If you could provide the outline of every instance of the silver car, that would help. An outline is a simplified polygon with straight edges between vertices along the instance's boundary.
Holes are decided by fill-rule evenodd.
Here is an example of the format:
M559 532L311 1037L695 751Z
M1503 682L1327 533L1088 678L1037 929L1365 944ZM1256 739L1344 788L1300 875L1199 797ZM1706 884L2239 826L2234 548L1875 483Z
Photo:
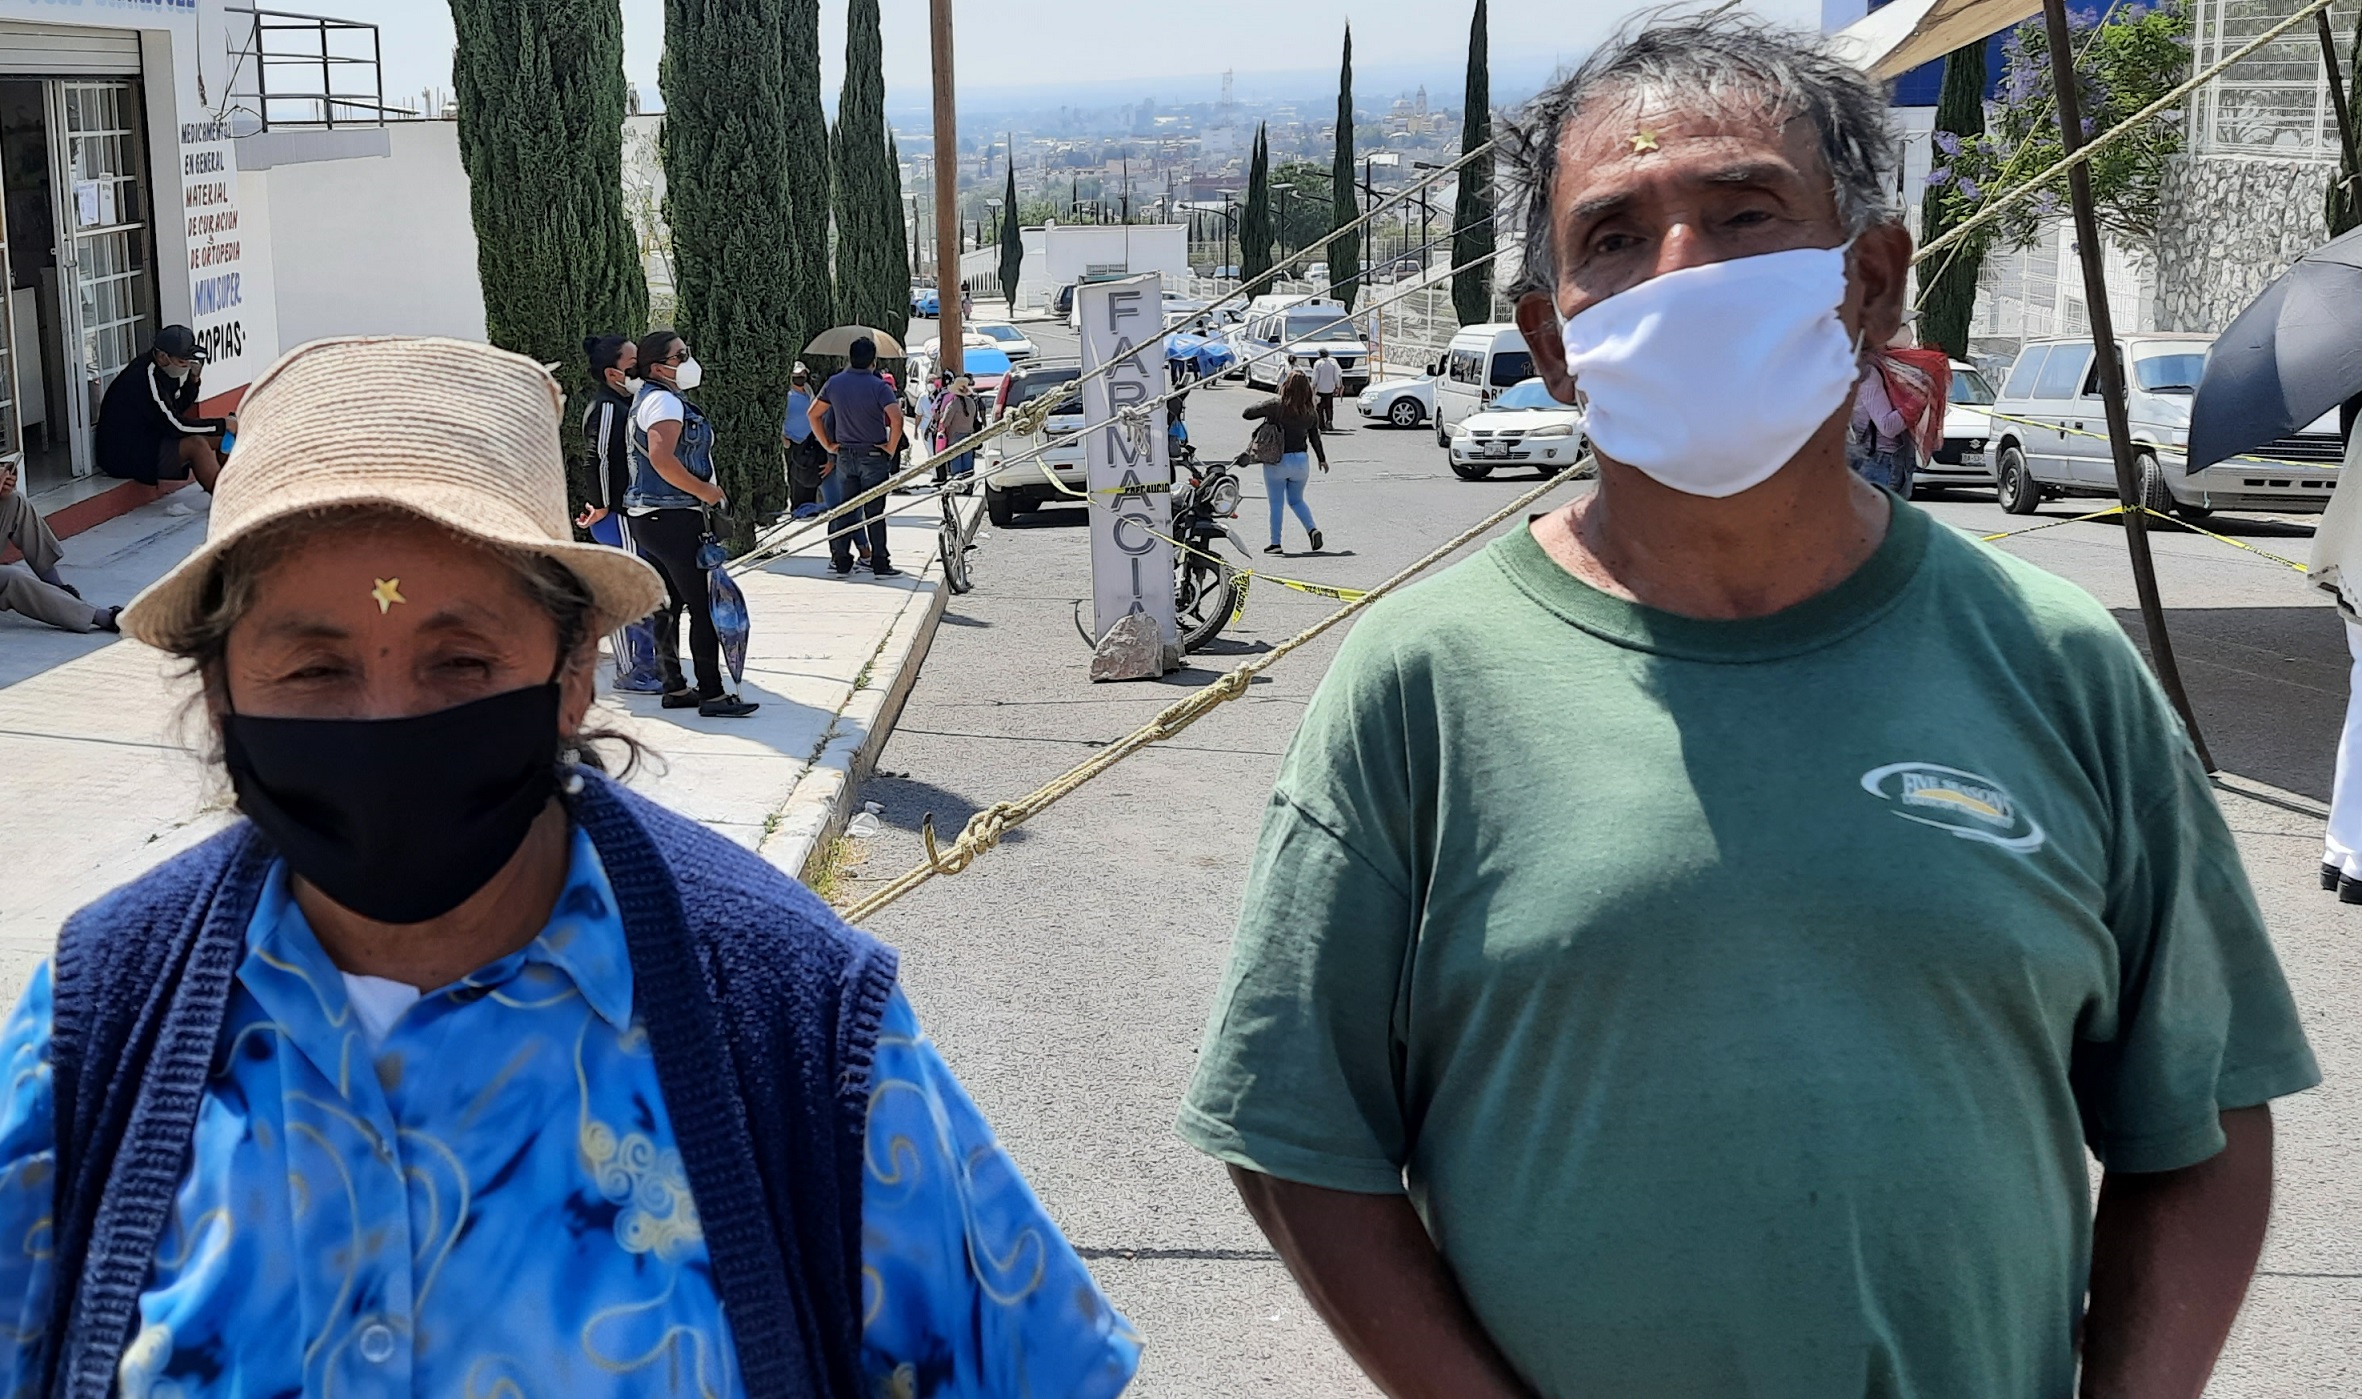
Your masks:
M2334 414L2248 454L2189 475L2186 471L2189 414L2213 335L2161 333L2125 336L2119 347L2127 368L2128 416L2143 505L2196 519L2216 510L2319 512L2328 501L2344 451ZM2093 344L2086 338L2033 341L2020 350L1989 413L1998 502L2012 514L2028 514L2052 496L2116 497L2117 489L2108 426L2099 391Z

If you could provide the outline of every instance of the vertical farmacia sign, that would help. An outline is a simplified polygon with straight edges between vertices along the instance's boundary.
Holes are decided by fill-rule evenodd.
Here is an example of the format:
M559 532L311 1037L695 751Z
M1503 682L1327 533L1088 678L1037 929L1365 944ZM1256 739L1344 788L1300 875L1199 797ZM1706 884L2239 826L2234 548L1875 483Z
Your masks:
M1167 454L1166 407L1156 399L1166 376L1161 277L1153 273L1078 287L1084 374L1110 367L1083 387L1094 601L1094 637L1103 640L1122 617L1142 612L1155 620L1169 656L1177 664L1179 641L1175 616L1175 558L1170 540L1171 470Z

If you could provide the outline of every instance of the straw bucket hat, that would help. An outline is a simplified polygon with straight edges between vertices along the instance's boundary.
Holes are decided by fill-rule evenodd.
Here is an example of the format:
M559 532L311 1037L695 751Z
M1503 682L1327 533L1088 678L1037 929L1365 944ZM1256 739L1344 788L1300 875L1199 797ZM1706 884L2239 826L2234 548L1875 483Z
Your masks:
M351 338L316 341L289 352L255 381L242 403L237 447L219 477L205 543L127 605L118 622L126 635L162 646L195 622L213 571L227 550L260 527L285 517L353 506L397 507L471 538L547 556L570 569L592 594L602 632L649 614L663 603L664 587L653 567L626 550L573 541L559 435L562 392L549 372L530 359L479 343L441 338Z

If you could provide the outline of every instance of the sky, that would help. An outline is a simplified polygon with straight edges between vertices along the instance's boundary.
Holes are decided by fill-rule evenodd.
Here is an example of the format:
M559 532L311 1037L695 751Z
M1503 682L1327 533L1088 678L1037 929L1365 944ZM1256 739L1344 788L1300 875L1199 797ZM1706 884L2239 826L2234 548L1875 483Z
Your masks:
M1390 94L1424 81L1457 92L1464 64L1467 0L1178 0L970 0L954 9L961 106L981 111L1021 99L1117 101L1123 92L1168 102L1213 100L1222 71L1234 69L1241 99L1292 98L1333 82L1340 37L1349 14L1355 25L1357 86ZM1492 0L1490 15L1495 92L1537 88L1556 68L1578 58L1631 14L1654 6L1623 0ZM445 0L308 0L302 9L381 25L387 100L449 84L452 25ZM924 108L929 93L928 0L882 0L889 110ZM622 0L626 32L626 75L646 94L655 94L664 0ZM823 0L823 80L831 109L842 71L844 0ZM1819 28L1823 0L1744 0L1745 8L1776 20Z

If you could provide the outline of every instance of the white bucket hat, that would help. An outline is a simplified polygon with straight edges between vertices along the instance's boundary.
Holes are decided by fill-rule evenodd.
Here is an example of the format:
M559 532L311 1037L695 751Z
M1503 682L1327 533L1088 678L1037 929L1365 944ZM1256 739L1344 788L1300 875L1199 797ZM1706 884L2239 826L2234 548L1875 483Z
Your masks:
M255 380L242 403L236 447L219 476L205 543L125 607L118 621L124 633L151 645L164 645L196 621L213 569L238 539L277 519L356 506L390 507L412 513L470 538L548 556L573 572L594 598L600 633L644 616L663 604L664 587L653 567L626 550L573 540L559 434L562 392L550 373L535 361L484 344L453 339L384 337L321 340L292 350Z

